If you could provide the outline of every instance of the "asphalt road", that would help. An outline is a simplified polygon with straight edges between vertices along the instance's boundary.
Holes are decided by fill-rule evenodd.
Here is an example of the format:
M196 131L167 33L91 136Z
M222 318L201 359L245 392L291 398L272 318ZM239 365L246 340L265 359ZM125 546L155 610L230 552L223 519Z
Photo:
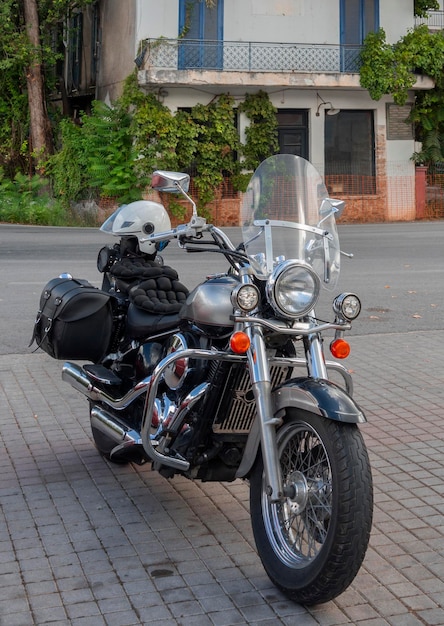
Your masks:
M363 305L363 312L354 325L351 335L363 335L377 333L402 333L423 330L443 330L444 323L444 222L343 225L339 229L342 250L353 253L353 259L343 258L340 283L329 299L341 291L354 291L360 295ZM115 241L96 229L36 227L0 224L0 354L24 354L29 352L28 344L42 289L47 281L63 272L87 279L98 287L102 279L96 268L97 253L101 246ZM166 249L163 254L166 263L176 268L183 283L191 288L208 274L226 270L226 263L222 257L211 253L187 254L173 242ZM226 231L235 242L240 241L240 229L227 227ZM330 304L317 308L318 315L323 318L330 314Z

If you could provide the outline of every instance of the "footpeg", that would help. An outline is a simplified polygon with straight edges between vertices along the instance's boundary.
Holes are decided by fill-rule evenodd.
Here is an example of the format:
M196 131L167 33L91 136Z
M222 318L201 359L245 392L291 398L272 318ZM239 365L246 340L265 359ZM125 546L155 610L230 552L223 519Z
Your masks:
M102 365L98 364L88 364L83 366L83 368L88 375L91 380L97 383L108 386L117 386L121 384L121 380L114 372Z

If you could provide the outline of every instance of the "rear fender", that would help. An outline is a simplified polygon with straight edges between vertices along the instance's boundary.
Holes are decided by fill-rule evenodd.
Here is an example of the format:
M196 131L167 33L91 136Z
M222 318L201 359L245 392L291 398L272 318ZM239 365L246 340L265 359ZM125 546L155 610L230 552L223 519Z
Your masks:
M316 380L309 378L292 378L273 391L274 416L278 417L282 415L286 409L292 408L311 413L333 420L346 423L357 424L365 423L366 419L364 413L353 399L339 386L329 380ZM236 475L237 479L244 477L250 472L256 458L260 442L260 432L258 420L255 420L249 434L242 461Z

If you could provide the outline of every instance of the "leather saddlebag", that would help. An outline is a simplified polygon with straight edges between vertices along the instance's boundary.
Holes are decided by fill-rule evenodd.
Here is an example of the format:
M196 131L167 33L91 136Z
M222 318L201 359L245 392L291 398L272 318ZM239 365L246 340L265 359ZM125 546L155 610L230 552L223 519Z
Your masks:
M105 355L111 339L113 320L112 316L111 295L91 285L88 281L64 277L60 277L50 280L43 290L40 299L40 307L36 317L33 335L30 345L35 341L39 347L52 357L56 359L83 359L97 362Z

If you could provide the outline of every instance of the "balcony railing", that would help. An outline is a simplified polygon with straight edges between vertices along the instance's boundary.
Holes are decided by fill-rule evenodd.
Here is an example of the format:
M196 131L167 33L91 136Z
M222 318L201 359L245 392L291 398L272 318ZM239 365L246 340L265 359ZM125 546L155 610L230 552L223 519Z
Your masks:
M425 17L415 17L415 27L422 24L426 24L430 30L444 30L444 11L428 11L427 16Z
M147 39L144 67L149 69L232 71L247 72L287 72L354 73L359 72L361 47L344 45L252 42L211 41L167 39Z

